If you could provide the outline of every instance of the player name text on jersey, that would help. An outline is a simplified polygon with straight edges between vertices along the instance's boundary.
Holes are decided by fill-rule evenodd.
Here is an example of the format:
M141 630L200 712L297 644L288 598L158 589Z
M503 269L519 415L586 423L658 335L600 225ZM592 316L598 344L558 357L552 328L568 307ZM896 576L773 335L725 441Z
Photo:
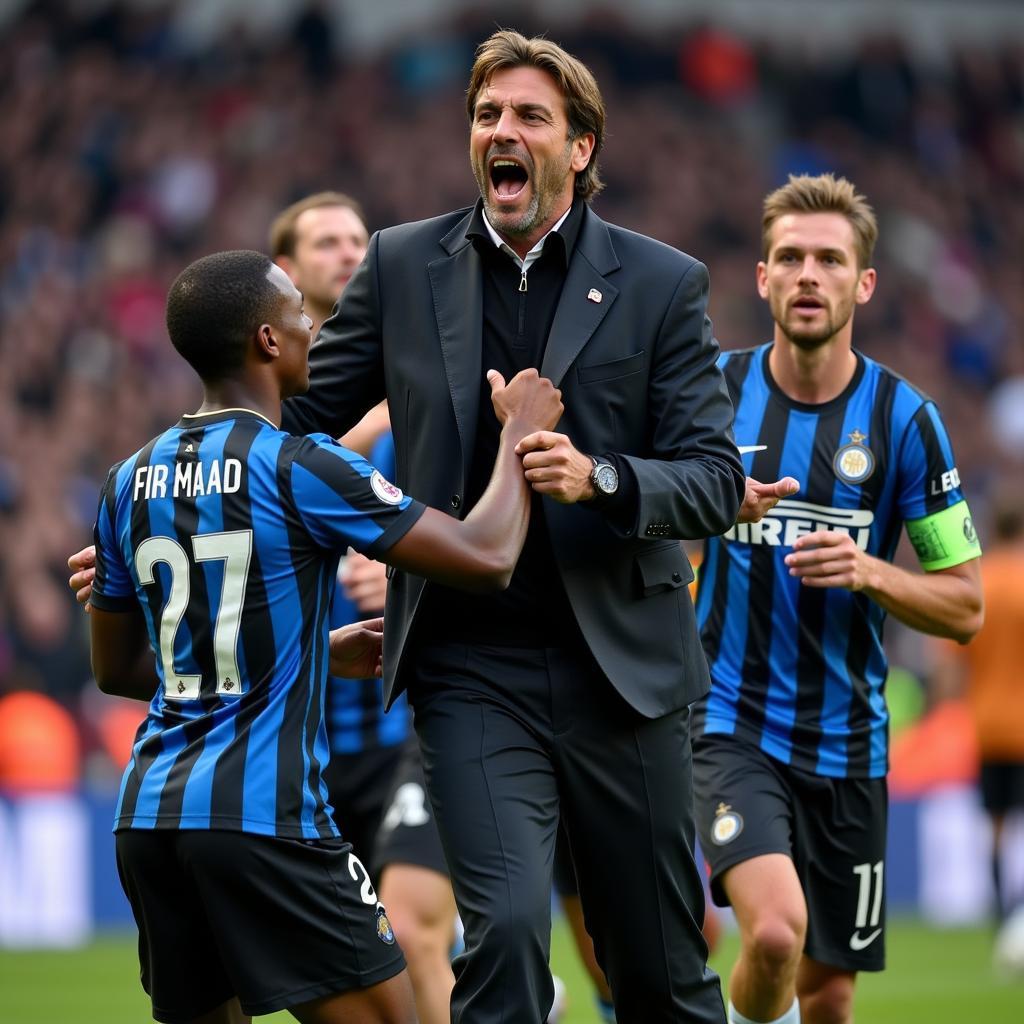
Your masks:
M135 472L132 500L167 498L170 483L170 493L173 498L185 497L191 498L208 494L228 494L238 491L241 481L241 462L234 458L226 458L223 463L215 460L207 464L197 461L174 462L173 480L170 479L169 467L164 464L146 465L138 467Z

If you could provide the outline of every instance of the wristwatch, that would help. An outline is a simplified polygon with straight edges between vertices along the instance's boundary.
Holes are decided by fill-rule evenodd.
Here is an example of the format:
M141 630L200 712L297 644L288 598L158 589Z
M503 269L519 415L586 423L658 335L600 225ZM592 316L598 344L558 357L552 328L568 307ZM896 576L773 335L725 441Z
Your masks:
M591 455L593 466L590 476L590 480L595 492L595 497L600 499L613 496L618 491L619 481L618 472L614 466L608 463L599 461L597 457Z

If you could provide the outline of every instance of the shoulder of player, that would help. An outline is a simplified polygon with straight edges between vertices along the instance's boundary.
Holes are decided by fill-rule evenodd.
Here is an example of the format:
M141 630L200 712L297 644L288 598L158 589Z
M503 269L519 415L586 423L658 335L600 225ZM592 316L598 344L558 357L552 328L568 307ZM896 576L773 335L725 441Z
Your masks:
M869 372L888 380L896 388L898 397L916 408L928 404L936 404L928 394L904 376L886 365L861 352L860 354Z
M901 374L888 366L860 353L866 365L865 382L874 387L869 379L872 374L880 380L886 381L894 393L891 408L891 418L897 435L904 430L921 414L923 409L930 406L941 416L937 404L931 396Z
M288 461L301 460L322 451L328 450L337 456L346 451L337 440L327 434L318 432L305 435L282 433L280 458Z
M111 466L105 475L103 489L104 491L115 484L123 467L135 461L139 454L138 452L126 459L122 459Z
M128 457L113 464L108 471L102 487L102 494L114 493L127 488L134 467L141 462L148 462L153 452L171 431L166 431L152 438L144 445Z
M318 476L326 474L332 475L340 471L352 470L362 477L368 476L372 469L362 455L345 447L329 435L320 432L308 435L285 435L278 458L279 463L288 466L299 466Z
M607 230L609 240L623 267L647 272L654 271L673 275L679 280L699 265L707 273L706 267L696 258L661 241L620 226L605 221L591 213L587 222L587 230Z
M738 348L721 349L718 359L718 367L723 370L727 365L741 363L749 364L756 356L770 346L770 342ZM721 347L722 342L716 339Z

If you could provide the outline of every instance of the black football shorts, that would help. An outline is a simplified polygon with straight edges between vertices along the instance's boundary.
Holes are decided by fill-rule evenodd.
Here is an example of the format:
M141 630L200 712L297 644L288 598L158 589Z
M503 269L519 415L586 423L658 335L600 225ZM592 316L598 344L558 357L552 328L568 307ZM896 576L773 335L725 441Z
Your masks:
M369 987L397 975L406 963L365 868L345 840L300 840L214 830L123 830L116 834L117 866L139 929L139 952L142 985L151 997L154 1019L171 1024L193 1020L237 995L245 1014L263 1015L330 994Z
M449 874L436 822L427 792L418 739L412 734L406 741L398 767L393 776L391 789L378 832L373 858L374 870L378 876L389 864L407 864L430 869L449 878Z
M764 753L757 746L728 735L708 734L694 738L694 782L696 818L701 848L711 868L711 892L716 905L728 905L720 879L729 868L759 855L779 853L792 858L804 892L809 914L805 953L814 960L848 971L881 971L885 963L885 917L884 876L888 799L885 779L836 779L795 770Z
M332 753L329 762L323 767L323 780L327 784L329 801L333 809L333 817L344 839L352 844L355 854L372 870L374 847L382 818L387 808L394 777L402 754L402 744L360 751L356 753Z

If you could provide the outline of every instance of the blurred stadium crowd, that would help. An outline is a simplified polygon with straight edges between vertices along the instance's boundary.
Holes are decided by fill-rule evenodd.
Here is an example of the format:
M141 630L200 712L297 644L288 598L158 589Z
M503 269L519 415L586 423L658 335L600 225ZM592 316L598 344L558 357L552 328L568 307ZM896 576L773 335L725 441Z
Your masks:
M372 56L348 56L321 7L299 8L288 31L260 38L239 21L199 49L179 36L167 8L33 3L0 32L0 491L0 692L35 689L52 695L77 717L83 763L106 776L110 703L90 686L85 622L66 587L65 557L88 541L105 470L198 402L197 386L164 337L165 288L185 263L211 250L266 247L266 228L279 208L311 191L341 188L363 202L371 229L472 203L463 90L475 43L494 29L494 15L466 14ZM647 36L617 13L591 11L570 29L551 33L595 70L609 107L609 136L602 163L608 188L595 205L602 216L691 252L710 265L715 332L726 349L765 341L771 324L754 288L761 198L790 171L837 170L855 181L880 213L879 290L871 305L858 312L857 344L908 376L939 401L954 439L961 474L984 539L987 501L1000 484L1024 469L1024 32L996 48L951 45L944 58L922 63L898 37L864 36L843 56L775 43L681 20L676 30ZM528 34L546 28L535 17L508 18ZM921 653L912 643L900 660L919 674Z

